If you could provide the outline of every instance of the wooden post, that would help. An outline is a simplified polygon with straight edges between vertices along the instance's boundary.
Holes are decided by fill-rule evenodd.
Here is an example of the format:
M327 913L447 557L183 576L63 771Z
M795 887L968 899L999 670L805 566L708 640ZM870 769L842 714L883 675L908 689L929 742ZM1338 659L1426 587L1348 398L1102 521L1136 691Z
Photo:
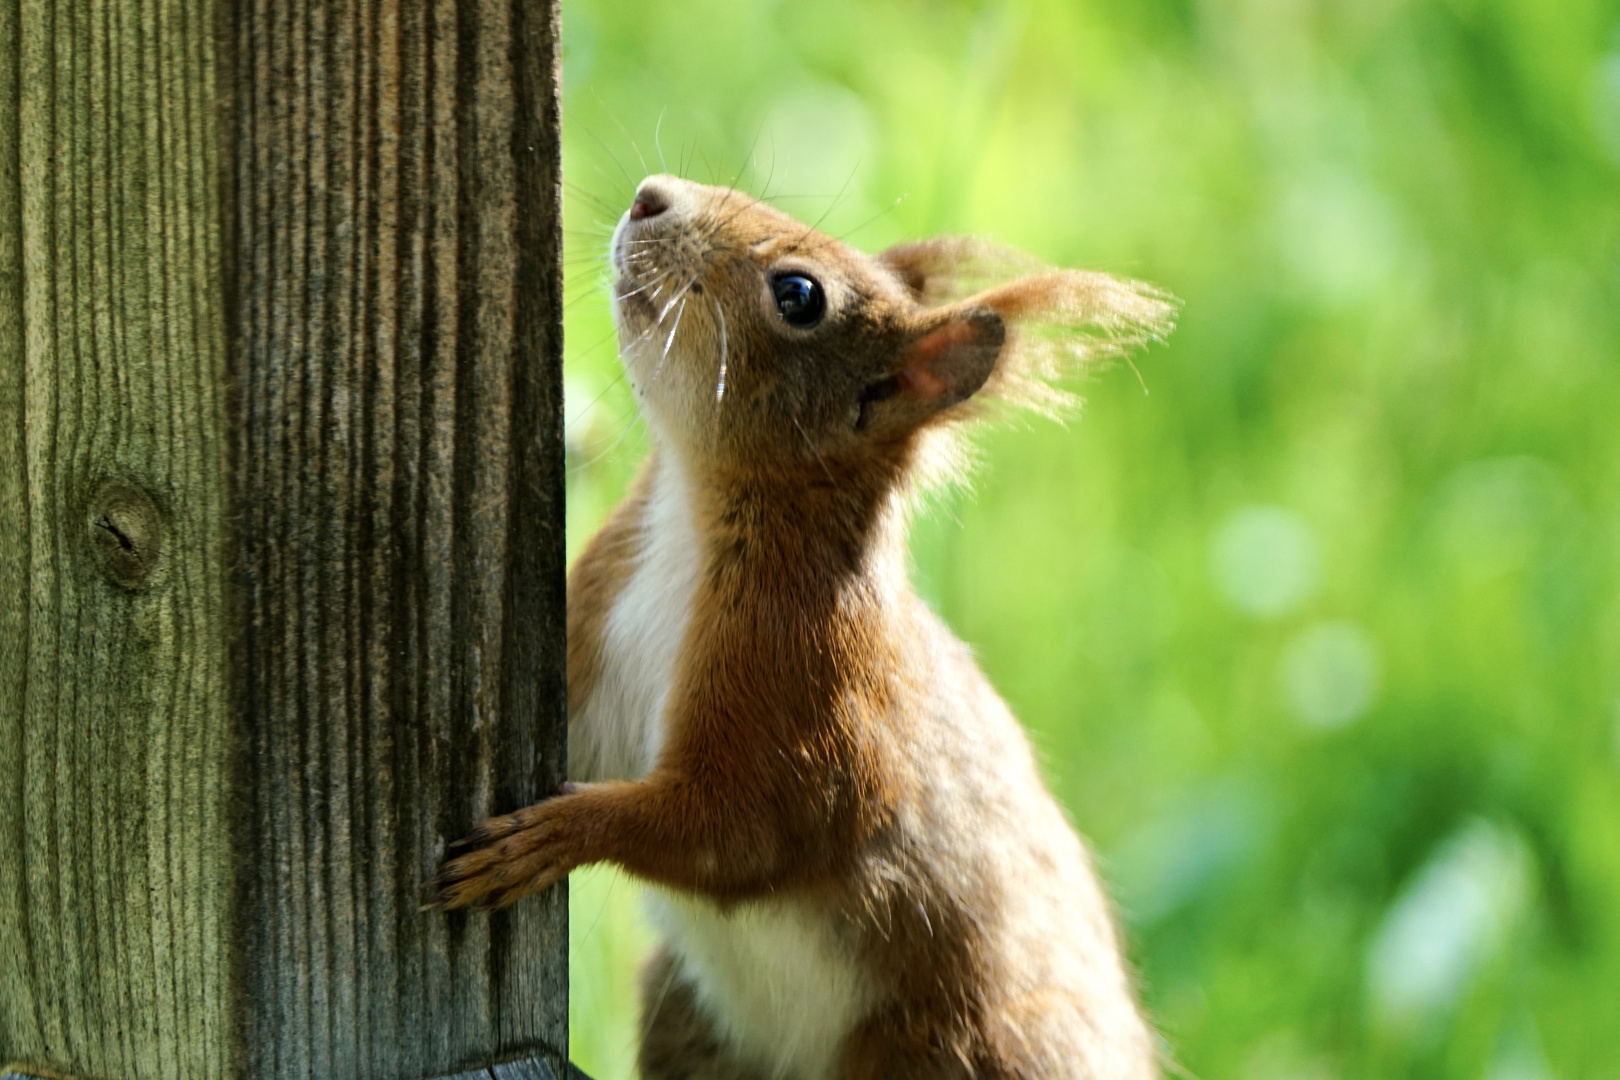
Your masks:
M419 914L419 887L451 840L488 812L532 801L561 781L564 757L559 209L555 2L536 0L248 0L220 9L204 0L0 0L0 1069L89 1078L349 1077L408 1080L492 1068L514 1077L566 1063L566 898L562 888L497 918Z
M544 1055L560 1065L566 1044L566 904L563 889L497 918L418 914L419 885L452 840L486 814L531 802L563 780L561 377L554 8L520 0L259 0L240 6L235 36L238 437L244 710L250 721L246 806L251 809L241 891L251 1074L268 1077L418 1077L471 1067L497 1056Z
M211 117L212 51L207 9L175 0L0 0L0 1058L92 1078L223 1076L231 1057L230 796L227 785L233 728L226 657L233 630L226 598L224 431L225 324L219 283L218 144Z

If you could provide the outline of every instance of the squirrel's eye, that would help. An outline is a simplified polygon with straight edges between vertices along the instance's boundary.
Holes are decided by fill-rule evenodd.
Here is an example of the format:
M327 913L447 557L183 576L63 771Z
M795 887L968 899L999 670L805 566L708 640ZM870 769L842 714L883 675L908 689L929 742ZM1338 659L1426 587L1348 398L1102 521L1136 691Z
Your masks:
M798 329L807 329L816 325L821 319L825 310L825 299L822 288L815 279L804 274L788 273L776 277L771 284L778 309L784 320L788 325Z

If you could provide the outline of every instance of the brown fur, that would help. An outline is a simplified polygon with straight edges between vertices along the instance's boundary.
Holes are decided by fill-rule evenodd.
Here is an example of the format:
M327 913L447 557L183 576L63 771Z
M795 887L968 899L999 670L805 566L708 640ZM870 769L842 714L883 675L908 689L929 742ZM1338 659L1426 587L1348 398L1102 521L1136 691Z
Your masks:
M568 706L571 715L579 711L595 690L602 662L604 620L632 572L639 545L638 529L648 495L652 475L650 467L638 477L630 492L585 547L568 581L567 636Z
M1046 380L1069 366L1122 350L1168 328L1169 304L1151 289L1098 275L1031 267L1028 260L972 241L925 241L870 259L737 193L654 177L642 189L663 211L620 225L618 307L627 366L659 447L635 491L583 554L569 582L570 712L577 719L600 689L607 615L660 538L649 528L660 470L681 463L702 562L664 708L661 749L647 774L573 785L562 796L485 823L433 884L439 905L507 904L585 864L607 860L656 885L722 905L789 904L851 946L876 1001L849 1033L836 1060L838 1077L1075 1077L1135 1080L1156 1075L1152 1046L1122 967L1116 933L1082 845L1043 786L1022 732L959 642L913 595L905 576L904 518L919 477L950 458L955 433L990 400L1047 407L1061 400ZM734 1054L693 973L663 954L647 979L643 1075L743 1080L765 1072ZM795 330L777 318L769 275L784 271L813 274L827 291L827 315L815 329ZM1027 275L962 298L965 282L1009 266Z

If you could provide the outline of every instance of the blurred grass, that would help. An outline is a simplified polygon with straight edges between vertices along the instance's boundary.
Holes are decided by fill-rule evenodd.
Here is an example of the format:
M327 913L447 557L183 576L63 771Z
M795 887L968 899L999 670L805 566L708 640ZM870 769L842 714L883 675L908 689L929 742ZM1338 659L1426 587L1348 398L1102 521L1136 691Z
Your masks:
M1026 2L621 3L569 0L564 9L571 545L576 549L614 503L646 447L615 359L600 258L610 226L646 169L739 184L865 249L940 231L986 233L1055 263L1108 269L1164 284L1186 302L1171 344L1136 359L1150 394L1122 367L1090 380L1083 422L1015 424L986 433L974 491L940 500L913 535L918 580L1032 731L1054 788L1097 849L1125 919L1144 998L1177 1061L1198 1078L1620 1079L1620 102L1620 3L1591 0ZM597 869L573 876L574 1055L599 1080L632 1074L635 962L649 944L628 879Z

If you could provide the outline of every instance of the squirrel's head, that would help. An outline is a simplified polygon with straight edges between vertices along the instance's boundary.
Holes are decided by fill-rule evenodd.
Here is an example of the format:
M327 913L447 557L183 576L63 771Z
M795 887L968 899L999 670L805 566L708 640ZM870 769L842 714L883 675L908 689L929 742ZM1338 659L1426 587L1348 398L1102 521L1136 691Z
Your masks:
M947 431L994 401L1053 408L1068 400L1051 380L1168 332L1174 308L1162 292L1101 274L1045 268L1023 255L971 239L951 237L900 245L870 257L740 192L656 174L643 181L612 239L614 312L625 366L656 436L698 467L728 473L800 474L810 486L860 475L894 481L916 466L928 433Z

